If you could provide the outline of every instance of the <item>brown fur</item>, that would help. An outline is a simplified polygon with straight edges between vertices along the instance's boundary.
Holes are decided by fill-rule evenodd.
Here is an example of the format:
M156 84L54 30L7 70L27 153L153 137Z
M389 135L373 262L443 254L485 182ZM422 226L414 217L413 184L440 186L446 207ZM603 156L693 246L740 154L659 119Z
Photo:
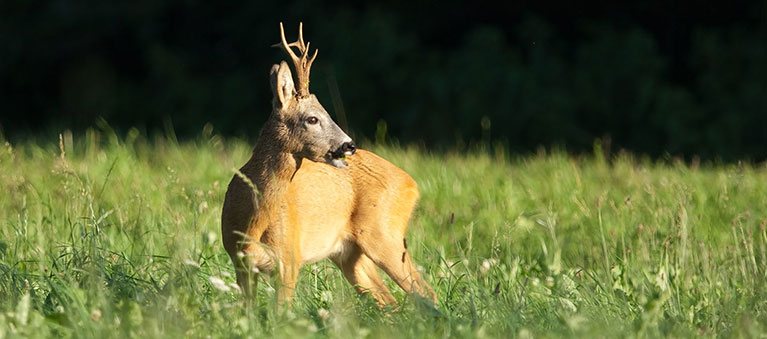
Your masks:
M405 291L418 294L436 302L436 296L429 284L422 279L408 253L405 238L409 220L419 196L417 184L407 173L371 152L361 150L347 158L347 167L335 167L323 160L327 150L338 146L347 136L335 125L313 95L302 97L295 92L289 68L284 62L272 68L273 112L261 132L251 158L232 179L225 197L222 216L222 230L224 246L235 265L238 282L245 291L252 290L257 272L275 272L280 278L279 300L283 302L291 299L301 265L328 258L341 268L346 278L361 293L369 293L381 305L392 304L395 300L379 275L376 267L380 267ZM306 113L319 114L323 131L309 133L301 120Z

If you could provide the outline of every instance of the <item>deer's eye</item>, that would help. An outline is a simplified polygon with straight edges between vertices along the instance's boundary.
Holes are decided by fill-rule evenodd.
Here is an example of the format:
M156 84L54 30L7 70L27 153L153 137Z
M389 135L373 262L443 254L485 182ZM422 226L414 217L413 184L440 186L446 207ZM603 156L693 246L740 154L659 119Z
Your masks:
M318 118L313 116L311 116L306 119L307 124L314 125L318 123Z

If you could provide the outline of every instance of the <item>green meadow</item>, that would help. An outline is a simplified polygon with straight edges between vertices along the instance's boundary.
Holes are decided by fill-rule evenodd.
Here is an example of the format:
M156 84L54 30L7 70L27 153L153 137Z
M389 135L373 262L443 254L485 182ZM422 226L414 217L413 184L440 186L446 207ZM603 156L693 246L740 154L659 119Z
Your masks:
M290 307L276 307L274 281L262 277L255 298L246 298L236 288L232 265L221 244L219 217L228 180L250 155L252 145L243 140L222 138L206 130L194 140L179 142L172 138L149 138L133 130L122 136L105 130L73 135L66 133L57 141L0 142L0 338L29 337L141 338L220 337L434 338L453 337L762 337L767 333L767 172L764 164L702 162L692 165L672 159L652 159L621 153L604 156L597 145L593 154L576 156L555 150L512 156L499 147L437 152L420 147L370 143L362 144L409 172L419 184L422 196L411 223L408 241L413 256L440 298L435 308L408 295L387 280L400 306L380 311L369 298L359 296L331 263L324 261L303 267L295 300Z

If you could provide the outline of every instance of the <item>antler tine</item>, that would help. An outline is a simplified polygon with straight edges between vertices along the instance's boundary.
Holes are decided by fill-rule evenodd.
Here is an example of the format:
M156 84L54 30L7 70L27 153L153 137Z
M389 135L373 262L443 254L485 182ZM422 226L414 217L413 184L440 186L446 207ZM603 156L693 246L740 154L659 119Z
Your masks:
M303 23L301 22L299 22L299 40L296 42L300 42L300 46L302 46L298 48L302 48L304 47L303 30ZM307 51L308 49L308 44L306 47Z
M311 58L308 59L310 43L305 43L303 36L303 24L299 23L299 36L297 41L290 43L288 43L285 35L283 23L280 22L281 43L273 45L273 47L280 47L286 51L292 59L296 71L296 75L298 79L298 93L301 98L309 95L308 85L311 66L317 55L318 50L316 50ZM291 48L296 47L301 56L296 55Z
M278 42L278 44L273 45L273 47L282 47L289 55L293 60L295 65L298 66L299 64L299 58L295 54L290 47L295 43L288 44L285 35L283 24L284 23L280 22L281 44L281 46Z
M305 71L307 75L309 75L312 64L317 56L318 52L318 49L315 49L315 51L312 57L306 61ZM307 45L307 53L308 51L308 43Z

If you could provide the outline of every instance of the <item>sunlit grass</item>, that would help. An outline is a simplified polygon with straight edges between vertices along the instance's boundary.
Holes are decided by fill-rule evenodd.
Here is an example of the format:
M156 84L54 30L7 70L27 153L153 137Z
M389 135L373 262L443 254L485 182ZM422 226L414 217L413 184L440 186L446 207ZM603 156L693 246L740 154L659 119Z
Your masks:
M65 134L59 143L3 144L0 151L0 336L157 337L307 336L345 337L544 336L677 336L762 335L766 332L767 224L767 170L764 166L707 164L693 168L677 162L656 162L627 155L576 157L557 152L510 158L503 152L432 153L424 149L376 145L372 149L415 176L422 194L408 238L414 257L441 298L437 311L424 307L392 285L401 307L382 313L369 298L359 298L334 266L325 262L305 267L292 309L277 311L270 280L260 284L257 299L247 300L236 290L231 265L220 243L219 218L223 195L234 170L248 158L252 146L240 140L226 140L206 132L193 142L179 143L163 138L148 140L132 130L124 137L95 132L73 137Z

